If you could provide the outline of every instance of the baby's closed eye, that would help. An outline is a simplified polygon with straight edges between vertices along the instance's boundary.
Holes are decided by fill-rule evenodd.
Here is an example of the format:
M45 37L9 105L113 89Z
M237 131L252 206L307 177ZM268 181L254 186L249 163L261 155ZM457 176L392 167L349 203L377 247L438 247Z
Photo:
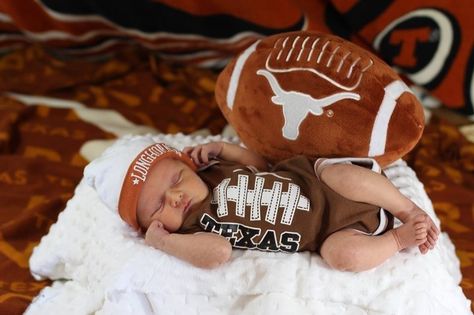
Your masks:
M180 172L176 173L173 177L172 181L172 185L174 186L180 183L182 179L182 169Z

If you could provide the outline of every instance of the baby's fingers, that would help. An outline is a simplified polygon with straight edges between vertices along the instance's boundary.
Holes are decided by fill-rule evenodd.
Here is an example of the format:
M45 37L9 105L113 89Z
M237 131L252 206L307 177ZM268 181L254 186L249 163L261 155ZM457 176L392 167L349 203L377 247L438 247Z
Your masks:
M204 164L208 164L209 163L209 159L211 154L209 146L204 146L201 152L201 160Z
M190 156L195 164L197 165L201 165L202 163L200 158L202 149L202 146L196 146L192 152L191 152Z
M163 228L163 224L159 221L157 220L155 220L151 222L146 232L146 239L154 233L161 228Z
M158 221L159 220L155 220L150 223L150 225L146 232L145 238L145 242L146 244L156 246L160 240L161 239L165 236L169 234L169 233L165 228L162 222Z
M200 152L200 146L195 146L191 147L185 147L182 152L192 159L195 164L197 164L196 159L196 151Z
M185 147L182 151L184 153L188 155L191 153L194 148L195 147L189 146Z

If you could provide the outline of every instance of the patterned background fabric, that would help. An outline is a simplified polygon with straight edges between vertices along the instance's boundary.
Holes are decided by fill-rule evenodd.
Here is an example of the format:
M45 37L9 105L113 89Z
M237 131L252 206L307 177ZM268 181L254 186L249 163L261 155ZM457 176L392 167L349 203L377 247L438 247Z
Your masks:
M119 7L112 1L1 0L0 5L0 49L5 53L0 59L0 92L12 92L53 97L81 102L85 108L46 105L41 103L20 102L9 94L0 95L0 264L0 314L21 314L31 300L48 282L36 282L28 271L28 259L33 248L56 220L82 176L83 168L87 163L79 150L90 140L115 138L118 134L104 127L105 123L82 114L89 109L99 110L99 118L118 113L128 122L166 133L189 132L208 127L212 133L219 133L226 124L214 100L214 88L217 72L188 65L219 65L263 35L304 28L336 33L367 47L376 45L382 57L405 72L408 77L430 91L446 105L467 114L473 114L474 92L474 42L472 13L474 8L469 0L459 0L454 7L445 1L417 1L388 0L372 2L360 0L342 1L279 0L275 1L233 1L151 0L121 1ZM414 168L433 202L443 228L455 242L463 276L462 286L468 298L474 299L474 148L451 122L434 117L419 144L407 157L410 166ZM178 62L182 65L163 63L163 59ZM446 51L441 51L446 42L451 43ZM149 11L160 18L149 19Z
M81 146L90 139L112 139L114 135L89 122L82 120L75 109L49 107L41 104L26 105L4 95L0 99L0 225L0 314L21 314L31 300L46 283L33 281L28 269L28 260L33 248L46 233L72 195L75 187L82 177L83 168L87 162L79 153ZM188 133L203 128L209 128L214 133L220 132L226 123L215 104L213 91L217 73L206 70L188 67L173 67L159 63L140 52L130 52L125 56L101 62L62 62L49 57L38 47L31 47L0 59L1 76L0 81L1 90L19 91L81 101L89 107L104 110L112 108L132 123L149 126L166 133L184 132Z
M376 2L365 0L299 0L229 1L207 0L202 1L184 0L130 0L126 1L96 0L68 1L50 0L2 0L0 4L0 49L6 51L20 47L30 42L42 43L56 55L72 57L83 56L99 56L116 51L125 46L139 45L166 59L209 66L221 66L230 58L247 47L257 39L270 34L306 29L334 33L377 51L381 57L413 82L424 88L442 101L443 105L453 108L466 115L474 115L474 21L471 17L474 13L474 7L471 0L458 0L455 5L446 0L385 0Z
M82 176L82 171L87 162L80 154L81 146L90 140L115 138L114 134L104 131L101 127L81 118L74 109L56 108L42 104L27 105L4 95L0 100L0 212L0 314L21 314L31 300L48 282L36 282L28 271L28 259L33 248L56 220ZM89 108L105 110L114 109L133 123L146 125L164 132L189 132L209 127L213 133L219 133L226 124L214 101L213 90L217 74L211 71L187 66L172 66L147 57L143 51L130 51L113 59L100 62L59 61L46 55L40 48L33 46L0 59L0 87L4 90L27 92L71 100L79 100ZM468 142L453 124L435 118L428 126L420 143L407 157L409 164L414 168L434 203L436 211L442 222L442 229L449 233L457 248L457 253L461 260L463 277L462 286L468 298L474 299L474 216L474 144Z
M415 171L433 203L436 214L440 218L442 230L448 233L456 248L456 254L460 260L463 277L461 285L467 297L472 301L474 297L474 143L468 141L456 126L442 118L435 116L428 125L418 145L404 158ZM474 303L470 306L474 311Z
M370 1L357 1L333 0L334 7L349 27L346 36L355 35L373 47L384 60L404 74L413 82L425 88L441 100L445 106L457 109L462 113L472 115L474 108L474 33L470 30L474 29L474 7L471 1L458 1L454 3L442 0L388 1L377 1L377 5Z

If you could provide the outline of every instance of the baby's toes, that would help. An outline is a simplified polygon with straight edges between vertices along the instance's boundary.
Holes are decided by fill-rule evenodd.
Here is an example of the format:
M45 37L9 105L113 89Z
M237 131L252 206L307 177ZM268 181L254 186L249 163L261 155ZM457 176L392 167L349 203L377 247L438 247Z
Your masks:
M428 240L427 239L428 234L426 229L424 228L418 228L420 229L416 229L415 234L415 238L418 244L424 243Z
M435 247L437 241L431 236L432 235L428 233L427 238L427 243L429 244L429 248L432 249Z
M416 232L417 233L423 232L427 232L427 225L425 221L420 221L422 222L415 222L414 225L413 225Z
M429 235L431 235L431 237L435 240L437 240L440 233L438 229L437 230L436 226L432 225L428 230Z
M419 250L422 254L426 254L427 253L429 249L428 248L425 244L424 242L423 244L422 244L418 246Z
M414 217L412 222L415 222L413 223L417 224L422 222L426 224L427 220L427 215L423 213L424 214L418 214Z
M427 221L430 232L431 230L433 234L438 235L440 234L440 232L433 220L428 216L427 217Z

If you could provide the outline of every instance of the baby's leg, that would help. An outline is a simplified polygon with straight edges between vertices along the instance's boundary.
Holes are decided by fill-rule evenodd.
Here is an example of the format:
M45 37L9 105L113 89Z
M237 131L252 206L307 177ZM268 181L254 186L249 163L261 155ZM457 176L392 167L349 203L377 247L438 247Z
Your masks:
M340 194L349 199L361 202L365 202L379 206L387 210L404 223L406 223L418 215L424 215L426 221L428 236L426 242L419 245L420 252L424 254L435 246L438 236L440 232L430 217L410 200L400 193L398 189L385 177L368 169L354 165L346 164L335 164L325 167L321 172L320 177L327 185Z
M400 250L414 246L419 246L427 241L427 226L424 213L410 217L401 227L388 231L382 235L375 236L365 235L353 229L345 229L334 233L325 240L321 248L321 257L334 269L357 272L367 270L375 267L381 264Z

